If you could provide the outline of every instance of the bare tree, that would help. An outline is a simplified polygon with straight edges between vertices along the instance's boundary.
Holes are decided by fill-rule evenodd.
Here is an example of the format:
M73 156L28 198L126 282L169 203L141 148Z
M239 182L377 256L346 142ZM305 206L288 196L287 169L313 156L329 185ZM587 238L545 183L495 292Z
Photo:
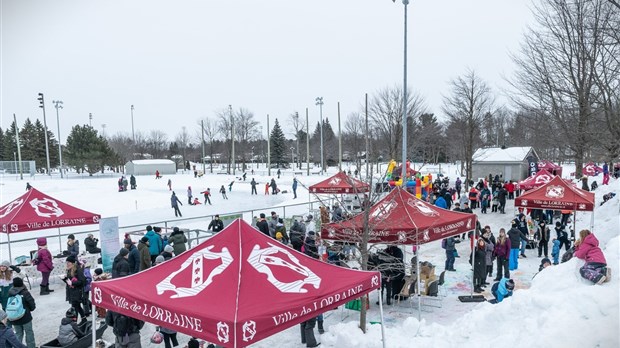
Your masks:
M516 100L522 108L539 110L546 117L551 117L558 127L561 136L566 140L575 160L577 177L581 177L584 158L593 141L596 131L593 124L596 99L599 93L596 83L597 70L603 57L604 47L602 37L604 30L605 21L601 21L603 12L609 7L609 2L602 0L545 0L534 6L534 15L538 25L529 30L522 45L519 56L512 56L519 69L512 83L517 93Z
M485 114L492 111L493 107L493 100L490 89L484 81L472 70L468 70L464 76L457 78L450 83L451 89L451 95L444 97L442 110L447 115L449 122L458 123L464 127L462 130L463 134L461 143L456 145L463 147L463 156L462 160L465 164L465 173L467 180L471 179L474 148L480 143L479 139L480 135L480 125L483 121Z
M240 108L234 113L235 131L235 141L240 145L236 152L242 154L243 165L243 169L245 171L248 154L248 143L255 138L258 132L259 122L255 120L252 112L244 108Z
M385 88L372 97L369 103L369 118L373 128L377 131L377 135L382 147L388 149L388 153L391 158L398 158L399 151L402 147L403 114L402 105L402 87L396 87L392 88ZM425 112L426 108L424 98L417 93L412 93L408 91L407 110L407 118L414 121L421 114ZM407 145L411 147L411 141Z
M126 134L120 132L116 134L111 136L107 140L109 145L114 151L122 162L125 163L133 158L133 142L132 137Z
M300 120L299 113L296 111L289 115L289 121L294 132L293 134L295 137L298 168L301 168L301 162L300 155L301 151L300 146L305 145L300 143L305 123L303 120Z
M361 158L360 154L365 151L365 121L363 117L360 113L355 112L348 115L345 121L343 136L343 142L347 148L351 150L351 154L354 158L358 172L361 171Z
M152 130L149 134L147 141L149 151L154 158L165 158L166 150L168 146L167 134L162 131L156 130Z

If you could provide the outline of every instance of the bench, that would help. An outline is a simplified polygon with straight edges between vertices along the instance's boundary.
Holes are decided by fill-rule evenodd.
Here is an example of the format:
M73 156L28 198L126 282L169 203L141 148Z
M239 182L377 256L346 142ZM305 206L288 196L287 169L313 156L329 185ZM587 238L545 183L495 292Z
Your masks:
M293 171L294 175L303 175L303 171L294 171L294 173Z
M320 175L321 173L321 171L314 171L310 173L313 175Z
M225 172L218 172L215 174L220 175L229 175L229 173Z

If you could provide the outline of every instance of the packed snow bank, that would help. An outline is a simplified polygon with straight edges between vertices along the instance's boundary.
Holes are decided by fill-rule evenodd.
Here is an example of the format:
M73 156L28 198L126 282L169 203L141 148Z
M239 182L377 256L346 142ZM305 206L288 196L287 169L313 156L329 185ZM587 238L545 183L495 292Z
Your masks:
M610 186L599 187L597 191L597 204L593 231L599 240L607 261L613 272L611 281L598 286L582 278L578 272L584 261L575 258L566 263L548 268L536 275L529 288L515 291L514 296L506 299L500 304L472 304L475 308L450 325L445 326L418 320L412 317L406 319L401 324L386 328L386 347L393 348L419 346L448 347L511 347L515 346L532 347L620 347L620 339L618 330L620 326L619 285L620 266L619 262L620 236L620 180L614 180ZM366 336L361 333L355 321L331 326L329 331L321 337L324 345L331 346L382 347L380 325L370 325ZM590 214L581 214L578 218L577 230L590 224ZM612 191L618 193L615 198L600 206L603 194Z

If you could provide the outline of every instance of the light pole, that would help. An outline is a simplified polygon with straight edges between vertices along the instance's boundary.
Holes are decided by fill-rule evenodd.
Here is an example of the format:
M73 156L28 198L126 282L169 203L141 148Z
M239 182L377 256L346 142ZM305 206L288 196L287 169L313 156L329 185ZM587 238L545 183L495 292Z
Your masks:
M405 181L407 170L406 166L407 156L407 88L407 7L409 3L409 0L402 0L404 7L404 52L403 75L403 97L402 106L403 112L402 121L403 125L402 127L403 131L402 138L402 165L401 180Z
M231 161L232 167L232 174L235 175L235 151L234 140L235 142L234 135L234 122L232 106L233 105L229 105L230 116L231 128L231 147L232 157Z
M294 169L294 149L296 148L292 147L290 148L291 150L291 163L293 166Z
M62 179L63 177L62 162L62 157L61 138L60 134L59 113L59 109L63 108L62 104L64 103L61 101L54 101L52 102L55 106L57 115L58 136L58 141L59 161L59 165L60 175Z
M40 103L39 107L42 108L43 112L44 124L44 136L46 152L47 170L47 174L51 176L50 169L49 146L48 141L48 133L47 135L48 129L46 123L46 117L44 101L44 97L43 93L38 93L38 99Z
M252 146L251 149L251 162L252 168L253 170L254 154L254 146Z
M301 169L301 165L299 153L299 139L300 133L299 128L299 116L298 112L295 112L295 116L297 132L296 137L296 143L297 149L296 153L297 157L297 161L299 169Z
M324 166L323 143L323 122L322 111L322 107L324 103L323 101L323 97L317 97L316 100L316 105L318 105L320 109L320 149L321 155L320 153L321 165L321 175L323 175Z
M92 127L92 117L93 119L92 113L89 113L89 126Z
M135 144L135 140L134 123L134 105L131 105L130 110L131 108L131 117L132 131L132 135L134 146Z

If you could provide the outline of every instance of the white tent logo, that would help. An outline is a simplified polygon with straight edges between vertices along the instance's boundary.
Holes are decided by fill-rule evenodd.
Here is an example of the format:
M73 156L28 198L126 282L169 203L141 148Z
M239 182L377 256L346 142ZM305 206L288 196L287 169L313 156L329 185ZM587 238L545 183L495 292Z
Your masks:
M53 216L59 217L64 215L64 211L59 207L57 202L48 198L40 199L36 198L29 201L30 205L34 208L35 213L39 216L49 218Z
M215 247L211 245L195 252L181 264L180 268L166 277L166 278L156 285L157 292L160 296L164 292L170 290L176 293L169 298L176 298L196 296L213 282L214 277L222 273L232 263L233 258L227 248L223 247L221 252L215 252L211 250ZM170 282L179 273L180 273L192 265L192 272L191 287L187 288L183 287L177 287ZM212 270L204 281L203 260L221 260L221 264Z
M406 233L405 231L399 231L398 233L397 231L398 240L399 242L403 242L406 241L407 238Z
M320 287L321 279L307 267L301 264L297 258L285 248L282 248L269 242L269 247L261 249L259 245L255 245L247 259L248 263L254 267L259 272L267 275L267 280L279 290L284 293L308 293L307 289L303 288L306 284L310 284L316 289ZM304 277L304 279L290 282L281 282L275 275L280 267L285 267L295 272ZM275 254L284 253L290 260L285 260Z
M407 204L413 208L417 209L422 215L430 217L434 217L439 215L439 213L435 210L426 205L421 201L411 198L407 201Z
M11 202L1 211L0 212L0 218L4 218L4 217L9 215L12 211L19 207L23 202L23 199L19 199Z
M253 339L257 331L256 330L256 324L255 322L250 320L251 321L246 321L243 325L242 329L243 331L243 341L247 342Z
M222 322L218 322L217 325L217 336L219 341L223 343L225 343L229 342L229 328L228 324Z
M333 186L339 185L341 181L341 179L337 177L333 178L328 182L328 185Z
M551 179L552 178L548 175L544 174L543 175L537 176L535 180L535 183L538 184L544 184L548 183Z
M429 234L429 230L427 229L423 231L423 239L426 243L427 242L430 240Z
M371 212L369 218L376 219L382 216L389 215L392 210L396 208L398 204L394 201L391 201L387 202L383 202L378 208Z
M94 289L93 298L94 302L100 304L102 301L102 293L100 288L96 288Z
M560 186L553 185L549 187L546 190L545 196L549 198L563 198L564 196L564 188Z

